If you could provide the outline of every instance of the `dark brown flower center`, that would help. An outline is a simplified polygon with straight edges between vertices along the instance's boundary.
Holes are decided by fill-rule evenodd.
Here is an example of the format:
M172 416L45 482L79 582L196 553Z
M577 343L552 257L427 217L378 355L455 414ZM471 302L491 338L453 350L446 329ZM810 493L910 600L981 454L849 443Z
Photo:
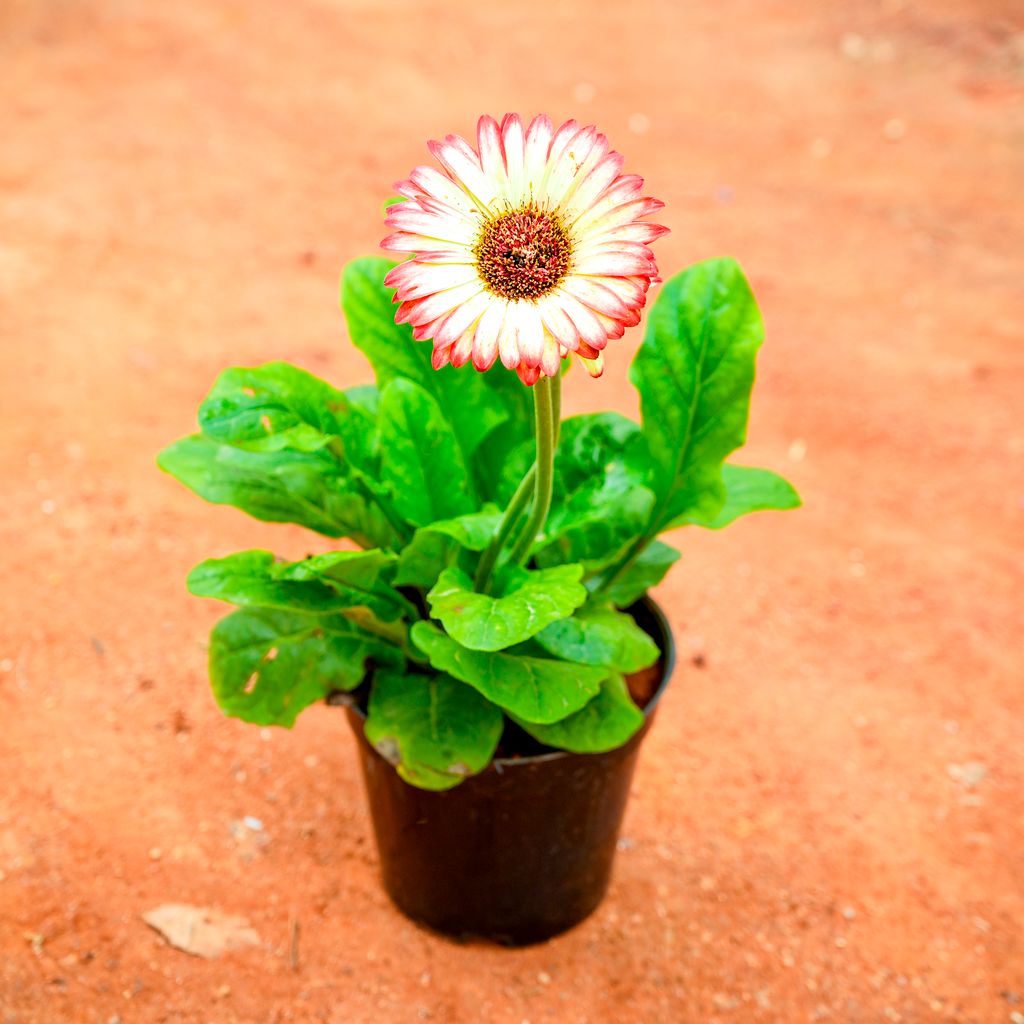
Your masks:
M485 223L473 251L479 273L491 292L507 299L536 299L554 289L567 274L571 264L572 247L569 235L557 213L530 206L499 215Z

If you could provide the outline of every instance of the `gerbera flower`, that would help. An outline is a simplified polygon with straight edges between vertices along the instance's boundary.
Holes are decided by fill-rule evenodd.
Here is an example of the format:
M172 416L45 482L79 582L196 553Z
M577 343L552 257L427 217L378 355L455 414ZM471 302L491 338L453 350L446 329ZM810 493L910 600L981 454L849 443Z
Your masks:
M535 117L526 130L518 114L507 114L500 125L489 115L478 120L478 152L456 134L428 146L444 170L420 165L396 189L407 201L389 206L385 220L392 230L381 247L415 254L388 274L384 283L396 289L396 323L411 323L416 340L434 339L433 366L473 364L477 370L487 371L498 358L531 386L542 375L554 377L568 352L576 353L593 376L602 374L604 346L639 321L650 283L660 279L649 244L669 229L642 220L664 206L662 202L641 195L643 178L622 172L623 159L596 128L569 120L556 131L547 115Z

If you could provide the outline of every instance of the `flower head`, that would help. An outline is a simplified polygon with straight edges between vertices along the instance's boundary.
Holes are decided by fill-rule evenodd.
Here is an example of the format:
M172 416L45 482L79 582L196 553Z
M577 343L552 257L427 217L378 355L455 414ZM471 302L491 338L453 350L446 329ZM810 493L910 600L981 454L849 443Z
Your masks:
M396 323L411 323L416 340L433 339L433 366L462 365L469 361L482 372L498 359L529 385L542 376L555 376L565 355L576 352L593 377L602 374L604 345L638 322L650 283L660 279L649 244L669 229L642 220L664 206L659 200L641 196L643 178L622 172L623 159L596 129L570 120L555 130L548 116L538 116L525 128L518 114L507 114L500 125L489 115L479 118L477 151L456 134L428 146L444 171L421 165L395 187L407 201L389 206L386 219L391 231L381 247L414 255L389 273L384 283L396 289Z

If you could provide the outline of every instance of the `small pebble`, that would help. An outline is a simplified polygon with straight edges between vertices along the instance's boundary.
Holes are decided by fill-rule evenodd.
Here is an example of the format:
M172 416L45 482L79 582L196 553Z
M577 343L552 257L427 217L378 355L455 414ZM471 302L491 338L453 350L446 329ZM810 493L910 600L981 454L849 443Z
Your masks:
M262 831L264 827L263 823L260 819L253 816L245 816L243 819L244 824L252 831Z
M892 142L897 142L903 139L907 133L907 125L901 118L891 118L884 123L883 130L883 135L886 140Z
M867 40L862 36L856 33L847 33L842 36L839 45L840 52L844 58L854 61L858 61L862 60L866 57L868 50Z
M952 763L946 766L947 772L951 778L970 789L980 784L987 777L988 769L984 764L976 761L971 761L960 764Z
M648 116L642 113L633 113L628 120L628 129L635 134L644 134L649 130L650 123Z

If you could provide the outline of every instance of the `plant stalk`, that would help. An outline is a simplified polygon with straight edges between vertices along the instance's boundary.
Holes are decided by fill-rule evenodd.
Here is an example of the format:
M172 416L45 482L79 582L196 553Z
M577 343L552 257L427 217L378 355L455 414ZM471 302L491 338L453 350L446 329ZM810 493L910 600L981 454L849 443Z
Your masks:
M550 378L542 376L534 386L536 452L537 450L534 500L530 515L509 556L509 561L514 564L521 564L526 560L537 536L545 524L551 503L554 477L553 469L556 441L559 425L554 416L555 409L560 409L560 376Z
M483 553L475 575L474 590L480 593L487 593L493 571L501 551L520 524L523 514L535 489L536 463L525 475L507 507L497 532Z

